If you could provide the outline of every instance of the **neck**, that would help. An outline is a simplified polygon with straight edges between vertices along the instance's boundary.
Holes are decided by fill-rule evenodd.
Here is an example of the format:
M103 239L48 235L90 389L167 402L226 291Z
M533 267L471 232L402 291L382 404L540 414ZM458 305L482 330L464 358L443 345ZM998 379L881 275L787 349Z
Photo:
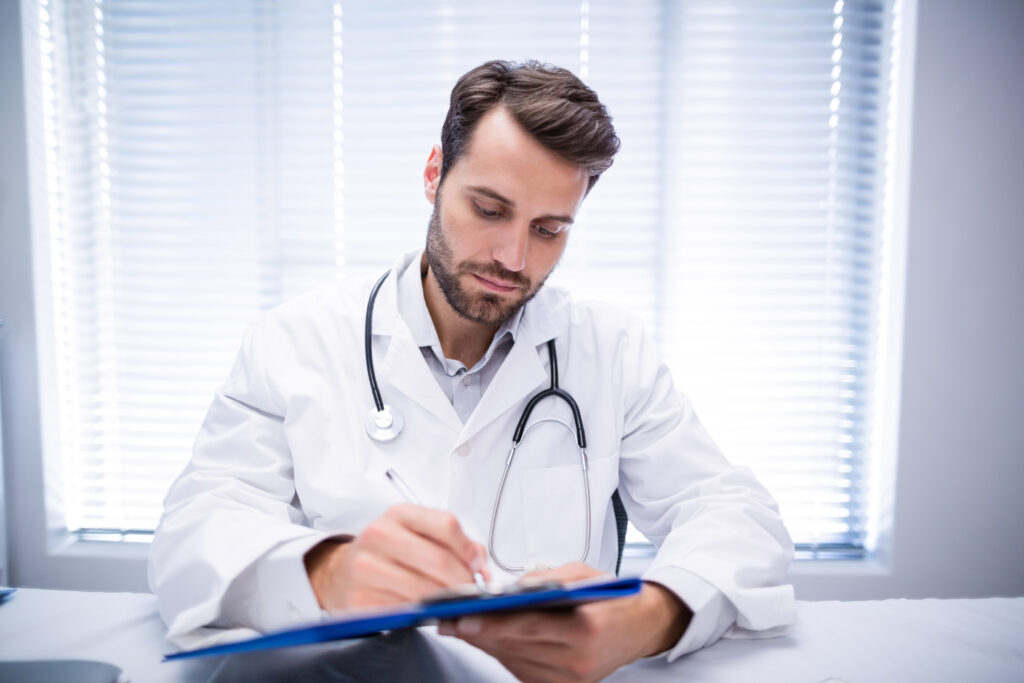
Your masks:
M427 265L425 255L420 269L423 276L423 288L426 305L438 336L445 357L459 361L468 368L472 368L484 355L499 327L471 321L458 314L448 303L433 273Z

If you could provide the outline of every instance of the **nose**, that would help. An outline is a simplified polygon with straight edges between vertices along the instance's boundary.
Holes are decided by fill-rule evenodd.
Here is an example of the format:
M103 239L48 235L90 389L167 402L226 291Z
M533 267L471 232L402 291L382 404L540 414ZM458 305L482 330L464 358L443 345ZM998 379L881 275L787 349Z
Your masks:
M515 272L523 271L526 264L526 254L528 247L530 226L514 225L498 232L498 241L494 246L492 254L493 258L508 270Z

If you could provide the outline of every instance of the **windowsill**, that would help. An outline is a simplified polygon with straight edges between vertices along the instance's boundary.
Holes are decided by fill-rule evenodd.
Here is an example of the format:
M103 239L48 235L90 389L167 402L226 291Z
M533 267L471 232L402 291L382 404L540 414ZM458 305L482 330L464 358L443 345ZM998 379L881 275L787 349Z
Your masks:
M74 534L65 533L63 538L57 540L51 547L50 554L55 557L74 558L146 560L148 556L151 536L144 540L103 540L83 539Z
M891 568L878 558L870 557L855 559L797 559L791 565L789 572L791 576L888 576L891 572Z
M124 592L149 592L147 569L150 544L146 542L103 541L82 539L76 534L63 531L51 531L45 543L35 548L35 553L27 558L22 558L22 566L12 566L12 583L17 586L80 591Z
M891 568L878 557L868 556L859 558L850 558L806 557L795 559L790 565L789 576L828 577L882 577L891 575ZM623 554L620 576L639 576L649 567L656 553L653 546L636 544L627 546Z
M59 558L108 560L115 559L143 562L148 558L151 536L136 535L129 540L123 538L107 540L83 539L73 534L66 534L65 539L59 541L51 551L51 555ZM789 575L795 577L883 577L891 574L891 568L874 556L857 559L838 559L804 558L794 560L790 567ZM632 545L625 549L620 570L621 576L640 576L649 567L656 553L652 546Z

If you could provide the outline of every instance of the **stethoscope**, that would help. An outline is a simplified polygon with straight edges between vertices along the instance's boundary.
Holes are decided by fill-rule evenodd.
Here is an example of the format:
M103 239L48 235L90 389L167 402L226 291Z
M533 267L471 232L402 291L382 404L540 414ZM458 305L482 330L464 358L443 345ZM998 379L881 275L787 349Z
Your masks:
M498 557L494 544L494 535L497 516L508 475L517 449L524 437L541 423L548 422L556 423L573 432L578 445L584 490L585 518L585 540L583 550L578 561L583 562L589 553L591 536L591 507L585 432L579 408L571 394L559 387L557 358L554 340L547 341L550 361L550 387L537 393L530 398L520 417L512 439L512 445L505 461L504 469L495 499L490 522L488 546L492 558L499 567L508 572L522 572L527 567L507 564ZM372 352L372 316L377 294L391 271L387 271L379 278L370 292L366 313L364 334L366 363L369 383L375 407L367 415L364 424L370 438L381 443L394 440L404 429L404 419L401 412L389 405L383 403L376 378ZM559 418L543 418L526 427L526 424L535 406L544 399L552 396L564 400L570 407L575 425L575 429Z

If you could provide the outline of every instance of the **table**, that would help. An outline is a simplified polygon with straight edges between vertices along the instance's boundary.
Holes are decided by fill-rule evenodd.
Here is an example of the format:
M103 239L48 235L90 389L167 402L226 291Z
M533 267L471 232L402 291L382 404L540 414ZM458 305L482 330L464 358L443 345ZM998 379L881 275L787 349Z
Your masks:
M898 600L851 602L798 602L798 623L787 636L766 640L725 640L669 664L661 660L642 661L620 670L607 680L617 682L680 680L711 683L740 681L816 683L832 678L850 683L927 681L1024 682L1024 597L950 600ZM375 680L406 681L514 681L497 661L457 639L439 636L430 629L403 631L363 640L217 658L161 663L161 656L170 650L153 595L21 589L0 604L0 661L35 659L89 659L115 663L133 683L163 683L298 680L306 681Z

